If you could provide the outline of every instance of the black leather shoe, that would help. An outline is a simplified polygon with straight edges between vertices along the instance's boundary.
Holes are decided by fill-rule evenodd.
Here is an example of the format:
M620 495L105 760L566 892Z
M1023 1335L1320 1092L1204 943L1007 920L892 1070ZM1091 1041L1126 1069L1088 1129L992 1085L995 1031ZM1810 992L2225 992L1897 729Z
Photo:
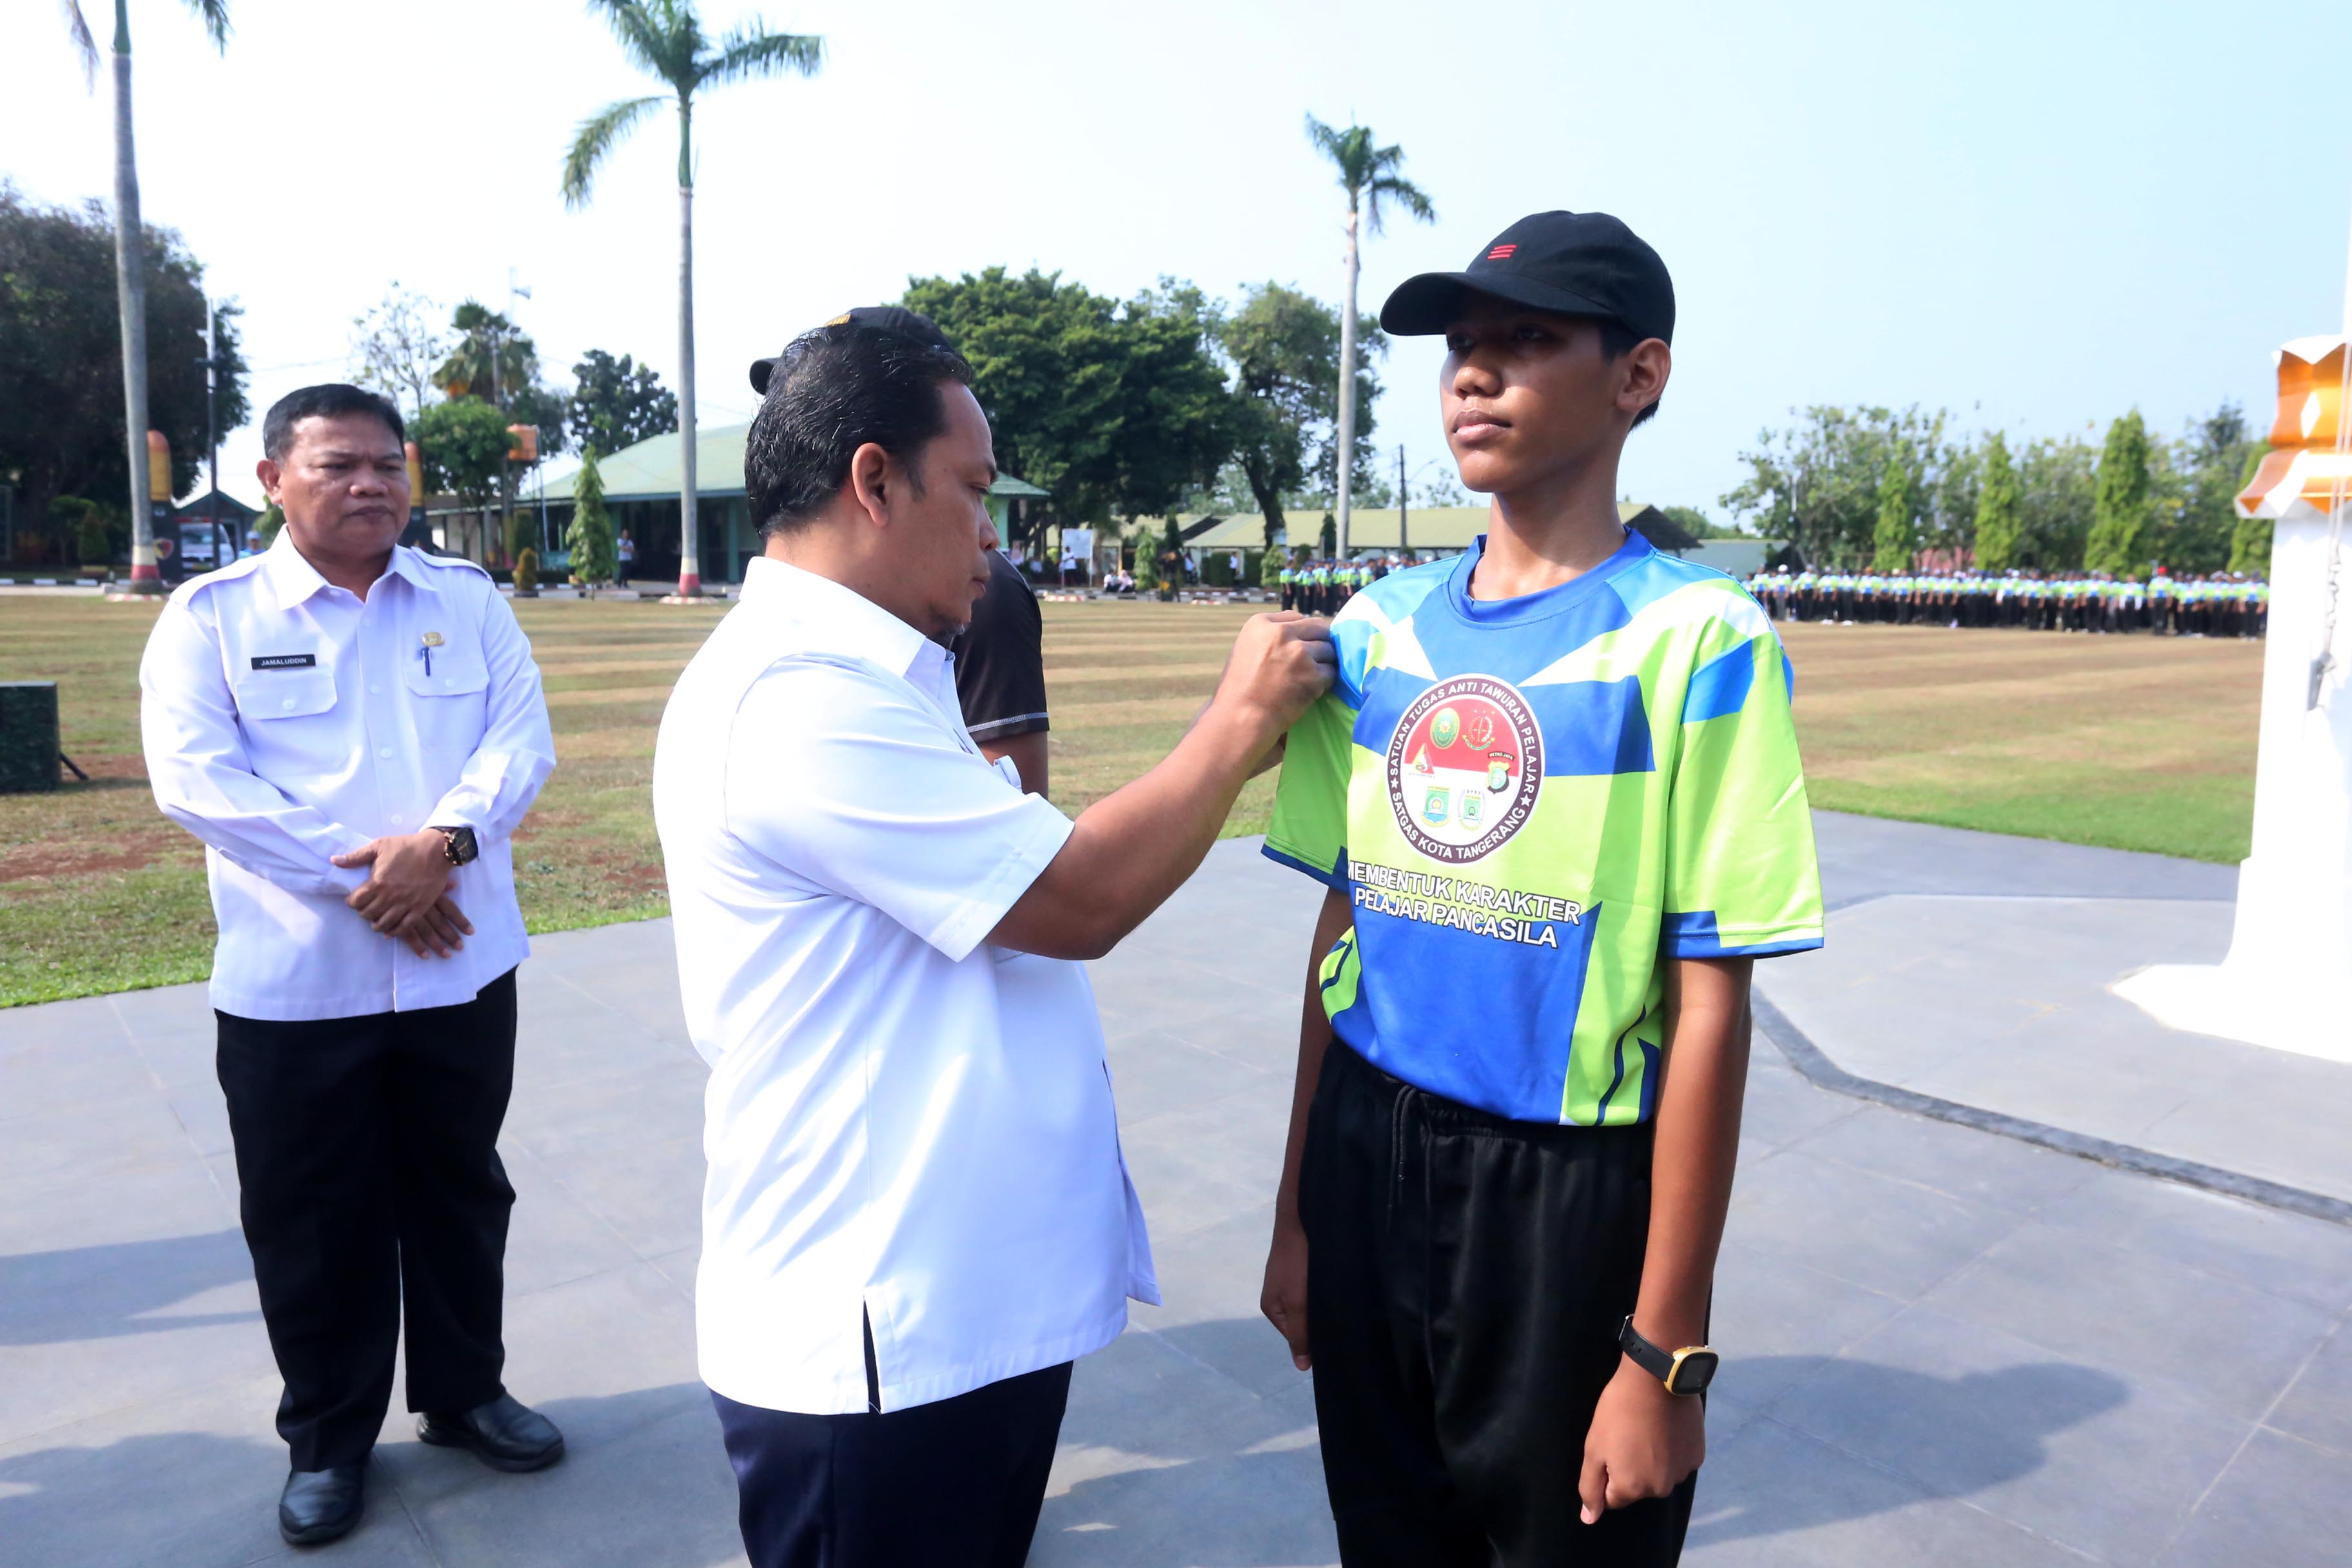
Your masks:
M282 1493L278 1515L281 1535L289 1544L319 1545L343 1536L358 1523L363 1511L365 1465L350 1465L312 1471L291 1471Z
M539 1469L555 1463L564 1453L564 1439L552 1423L504 1393L498 1399L460 1414L425 1413L418 1417L417 1430L420 1439L427 1444L470 1448L486 1464L501 1471L520 1472Z

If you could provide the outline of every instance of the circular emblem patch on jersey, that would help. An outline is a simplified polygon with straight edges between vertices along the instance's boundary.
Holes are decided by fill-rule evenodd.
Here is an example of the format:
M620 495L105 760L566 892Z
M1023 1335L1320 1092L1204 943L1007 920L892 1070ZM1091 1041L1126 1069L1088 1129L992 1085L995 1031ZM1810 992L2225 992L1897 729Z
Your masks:
M1513 686L1493 677L1471 674L1434 683L1408 708L1395 729L1387 754L1386 776L1393 816L1405 838L1425 857L1450 863L1475 862L1507 841L1528 820L1539 792L1542 773L1541 733L1526 701Z

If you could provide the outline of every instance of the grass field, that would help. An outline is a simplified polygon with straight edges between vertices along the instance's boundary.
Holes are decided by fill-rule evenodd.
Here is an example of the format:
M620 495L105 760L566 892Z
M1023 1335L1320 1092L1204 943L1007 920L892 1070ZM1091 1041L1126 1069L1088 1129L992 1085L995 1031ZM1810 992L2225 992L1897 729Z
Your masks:
M1824 807L2230 862L2247 852L2261 645L1893 627L1788 626L1800 691L1797 710L1814 804ZM198 847L155 812L138 754L136 665L153 610L79 597L0 595L0 679L58 679L67 750L94 778L49 795L0 797L0 1005L203 978L213 933ZM561 764L515 844L518 879L530 928L544 931L658 915L667 908L647 794L655 727L671 683L719 612L635 603L544 600L518 606L544 672ZM1243 608L1146 603L1046 605L1055 801L1074 813L1163 756L1213 686ZM1249 785L1227 826L1234 834L1262 831L1272 794L1270 776Z

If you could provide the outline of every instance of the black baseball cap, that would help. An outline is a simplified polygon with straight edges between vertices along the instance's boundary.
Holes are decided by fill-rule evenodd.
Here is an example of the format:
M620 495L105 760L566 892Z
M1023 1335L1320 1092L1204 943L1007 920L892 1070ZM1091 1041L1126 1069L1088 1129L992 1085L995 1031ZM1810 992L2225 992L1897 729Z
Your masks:
M850 325L889 332L929 347L955 352L950 342L929 317L901 306L856 307L822 324L825 327ZM755 360L750 367L750 381L755 391L763 396L781 355Z
M1675 313L1672 280L1659 254L1619 219L1604 213L1549 212L1525 216L1496 236L1463 271L1424 273L1407 279L1390 294L1380 313L1381 327L1395 336L1439 334L1457 317L1465 293L1478 293L1539 310L1617 321L1641 336L1671 341Z

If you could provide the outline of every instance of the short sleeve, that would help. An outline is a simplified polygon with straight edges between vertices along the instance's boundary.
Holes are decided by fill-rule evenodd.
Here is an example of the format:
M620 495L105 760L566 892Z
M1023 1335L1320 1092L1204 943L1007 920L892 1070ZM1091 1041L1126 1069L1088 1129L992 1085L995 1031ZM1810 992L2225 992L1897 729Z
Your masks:
M810 658L781 660L756 682L735 715L728 752L725 795L729 830L752 848L809 882L875 907L954 961L967 956L1001 921L1058 852L1073 829L1071 822L1041 796L1025 795L959 740L940 715L906 683L870 667Z
M1035 596L1018 569L999 553L992 552L991 578L967 627L950 645L956 662L957 692L965 721L975 741L994 742L1050 729L1042 655L1042 617Z
M1727 625L1715 650L1694 673L1685 696L1681 742L1669 797L1666 891L1661 951L1672 959L1764 956L1816 948L1822 944L1822 907L1812 826L1790 707L1790 668L1779 639L1768 626L1740 637Z
M1268 858L1308 874L1337 890L1349 885L1345 867L1347 794L1352 763L1354 710L1346 701L1343 690L1337 688L1309 707L1288 732L1264 852Z

